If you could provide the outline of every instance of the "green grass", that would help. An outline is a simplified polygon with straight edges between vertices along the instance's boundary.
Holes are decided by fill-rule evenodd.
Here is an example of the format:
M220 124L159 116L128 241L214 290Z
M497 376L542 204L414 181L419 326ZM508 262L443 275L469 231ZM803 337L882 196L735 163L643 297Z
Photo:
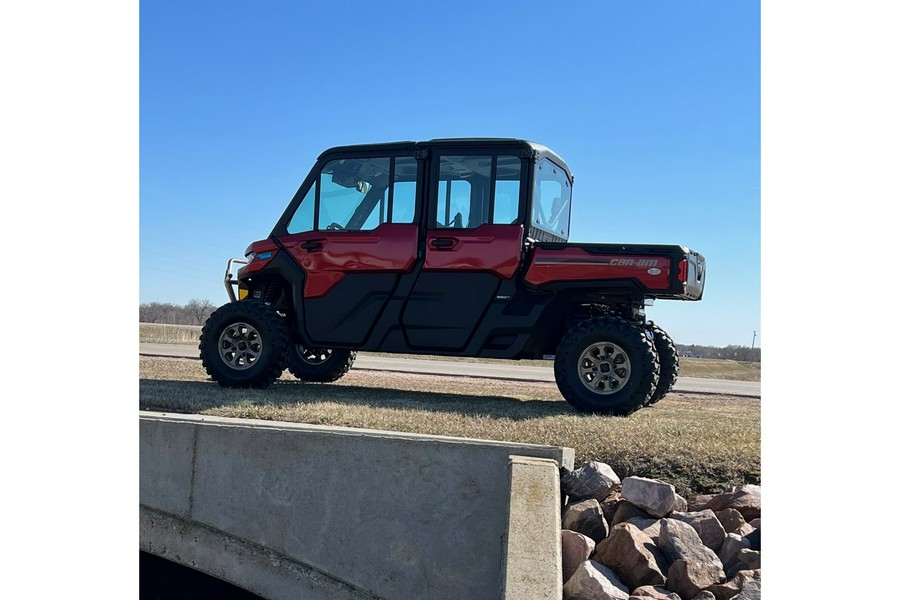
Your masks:
M210 381L198 360L140 357L140 406L141 410L275 420L574 447L577 465L592 459L608 463L622 477L633 475L656 478L672 483L685 498L700 493L718 492L738 483L760 483L760 403L758 399L692 394L670 394L658 404L625 418L579 414L563 400L554 384L353 370L336 384L303 384L287 374L267 390L227 390Z

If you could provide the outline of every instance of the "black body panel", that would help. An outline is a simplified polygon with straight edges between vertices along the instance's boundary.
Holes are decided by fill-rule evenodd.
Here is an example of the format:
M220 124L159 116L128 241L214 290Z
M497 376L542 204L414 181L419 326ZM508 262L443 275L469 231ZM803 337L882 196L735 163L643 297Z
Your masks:
M410 296L401 320L410 348L418 350L443 350L458 351L463 349L474 333L489 304L493 299L499 285L499 279L491 274L470 272L422 272Z

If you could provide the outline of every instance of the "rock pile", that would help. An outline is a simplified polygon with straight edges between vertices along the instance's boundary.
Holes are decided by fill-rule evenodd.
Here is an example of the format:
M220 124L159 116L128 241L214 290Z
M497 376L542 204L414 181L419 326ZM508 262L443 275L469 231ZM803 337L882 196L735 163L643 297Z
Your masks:
M567 498L562 514L562 529L564 600L625 600L648 599L671 600L759 600L761 580L760 556L761 488L755 485L742 485L720 494L698 496L689 501L677 494L673 485L658 480L639 477L626 477L623 482L608 465L594 461L572 471L562 470L560 487Z

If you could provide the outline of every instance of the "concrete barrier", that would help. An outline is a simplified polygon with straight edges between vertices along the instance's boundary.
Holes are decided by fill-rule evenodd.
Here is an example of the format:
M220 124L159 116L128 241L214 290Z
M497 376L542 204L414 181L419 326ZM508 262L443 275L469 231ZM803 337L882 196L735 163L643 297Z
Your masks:
M205 572L273 600L302 597L306 600L381 598L388 600L432 599L561 599L558 465L574 468L574 450L565 448L367 430L188 415L140 414L140 457L141 549Z

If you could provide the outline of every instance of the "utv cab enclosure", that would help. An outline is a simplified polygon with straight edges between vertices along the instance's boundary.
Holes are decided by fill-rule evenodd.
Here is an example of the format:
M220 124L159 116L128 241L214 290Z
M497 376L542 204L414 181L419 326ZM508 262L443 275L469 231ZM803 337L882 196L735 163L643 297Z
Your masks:
M660 400L675 383L679 364L672 338L645 317L644 308L650 299L701 300L705 281L705 258L679 245L629 245L602 243L569 243L573 178L564 160L544 145L517 139L440 139L423 142L401 142L335 147L323 152L269 235L249 246L244 258L229 261L224 283L231 301L217 309L204 325L200 341L201 359L210 377L223 386L263 388L271 384L287 369L300 380L326 382L340 378L351 366L358 351L511 359L554 358L555 379L564 398L579 411L624 415Z

